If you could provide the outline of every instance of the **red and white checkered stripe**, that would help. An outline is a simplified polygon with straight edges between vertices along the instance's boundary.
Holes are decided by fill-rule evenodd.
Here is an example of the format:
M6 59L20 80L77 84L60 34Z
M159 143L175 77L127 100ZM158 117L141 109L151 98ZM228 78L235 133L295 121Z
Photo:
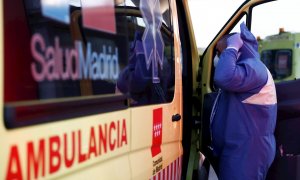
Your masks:
M180 180L181 178L182 160L182 156L178 158L166 167L157 173L152 177L151 176L150 180Z

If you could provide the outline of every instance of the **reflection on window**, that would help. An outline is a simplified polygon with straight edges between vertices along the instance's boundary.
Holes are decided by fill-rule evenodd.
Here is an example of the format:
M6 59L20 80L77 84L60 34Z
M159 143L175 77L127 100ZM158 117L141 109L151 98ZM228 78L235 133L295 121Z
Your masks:
M169 4L160 6L163 8L162 15L163 24L158 31L162 37L163 47L163 62L159 68L158 74L162 81L154 86L151 80L152 76L152 65L146 67L143 46L148 44L141 44L146 25L139 8L139 0L127 1L109 6L109 14L103 14L101 6L90 9L83 5L79 6L73 3L69 4L63 4L59 7L46 5L43 0L24 0L24 6L18 12L19 19L15 20L9 17L5 19L6 28L5 55L5 102L13 102L77 97L98 95L115 96L118 82L124 71L129 70L135 74L128 75L129 79L123 82L128 88L124 94L128 94L129 98L136 102L140 102L139 99L145 99L142 104L169 102L173 99L174 71L173 44L173 36L170 15ZM144 78L145 82L137 81L128 82L134 77ZM150 93L164 95L159 97L149 95ZM103 16L100 24L98 16ZM137 89L133 88L138 85Z
M120 1L110 1L103 12L103 6L99 5L91 8L90 6L75 0L68 4L68 0L59 1L41 0L15 0L11 1L4 1L4 112L4 122L7 129L48 122L68 119L90 115L110 112L127 108L126 100L130 99L130 105L143 105L172 102L174 94L174 79L173 34L169 6L165 9L157 8L159 17L155 22L162 21L162 24L150 30L138 6L139 1L131 2L137 7L130 7ZM146 59L146 52L150 49L150 56L159 54L162 61L157 61L150 58ZM153 84L153 77L159 78ZM153 2L145 0L143 2Z
M155 13L155 22L152 21L152 15L146 7L154 8L154 5L152 1L144 1L142 2L135 0L133 1L127 1L129 5L134 7L143 6L139 8L141 15L140 17L132 16L127 16L128 26L128 36L130 44L129 49L129 56L128 63L120 73L116 88L117 92L125 94L129 97L131 105L135 106L140 105L169 102L173 99L174 93L174 68L173 35L170 17L169 12L170 14L169 6L165 9L161 6L160 7L160 12ZM163 21L160 27L158 25L159 21ZM143 13L150 16L144 17L143 18ZM158 5L165 5L162 2Z

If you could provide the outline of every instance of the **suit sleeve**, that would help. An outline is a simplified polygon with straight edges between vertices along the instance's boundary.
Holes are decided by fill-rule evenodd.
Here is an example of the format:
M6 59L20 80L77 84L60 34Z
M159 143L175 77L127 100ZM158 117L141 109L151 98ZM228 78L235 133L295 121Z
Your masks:
M216 85L222 89L229 91L236 92L251 92L255 93L258 91L266 84L268 76L267 73L266 68L260 60L254 59L250 59L246 61L237 63L237 50L229 48L223 51L221 55L215 71L214 77L214 81Z

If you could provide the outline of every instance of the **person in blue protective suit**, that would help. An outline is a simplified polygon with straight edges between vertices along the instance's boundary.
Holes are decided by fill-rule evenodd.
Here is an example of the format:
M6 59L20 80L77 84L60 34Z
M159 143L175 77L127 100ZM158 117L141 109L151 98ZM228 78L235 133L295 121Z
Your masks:
M214 82L220 89L214 104L211 116L212 146L214 155L218 157L219 161L219 167L217 171L221 180L258 180L265 179L268 170L275 156L275 142L274 131L276 122L277 108L277 103L275 87L273 79L269 71L260 59L258 51L258 44L253 34L249 31L244 23L240 24L241 33L225 35L217 44L216 49L220 55L214 74Z
M168 101L168 95L167 90L174 85L174 76L171 66L168 62L166 58L163 59L163 68L158 68L158 74L160 79L160 83L152 83L152 65L148 70L146 64L143 46L142 39L142 34L138 30L135 34L135 36L130 48L128 65L122 70L117 81L116 86L116 91L125 94L130 97L131 102L129 103L132 105L142 105L158 103L164 103Z

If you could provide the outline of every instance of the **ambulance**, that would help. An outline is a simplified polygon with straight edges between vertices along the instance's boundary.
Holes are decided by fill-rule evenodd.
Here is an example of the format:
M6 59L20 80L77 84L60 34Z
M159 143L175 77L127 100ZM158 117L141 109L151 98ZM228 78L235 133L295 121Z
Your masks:
M208 141L209 127L209 115L213 101L210 95L214 93L213 82L213 60L216 43L224 34L228 33L243 20L251 30L252 8L273 0L246 0L233 14L199 58L193 27L189 7L189 0L7 0L0 3L0 12L1 25L0 32L0 77L2 85L0 87L0 114L2 118L0 126L0 179L125 179L139 180L144 179L188 179L199 178L205 175L203 162L205 157L209 159ZM291 99L300 94L290 92ZM278 99L285 95L278 93ZM296 103L289 106L296 107ZM300 117L297 113L292 115Z
M290 80L299 79L300 75L300 65L299 61L300 55L300 33L285 32L283 28L280 28L278 34L268 36L265 38L259 40L259 47L262 60L269 69L275 81L285 81Z

